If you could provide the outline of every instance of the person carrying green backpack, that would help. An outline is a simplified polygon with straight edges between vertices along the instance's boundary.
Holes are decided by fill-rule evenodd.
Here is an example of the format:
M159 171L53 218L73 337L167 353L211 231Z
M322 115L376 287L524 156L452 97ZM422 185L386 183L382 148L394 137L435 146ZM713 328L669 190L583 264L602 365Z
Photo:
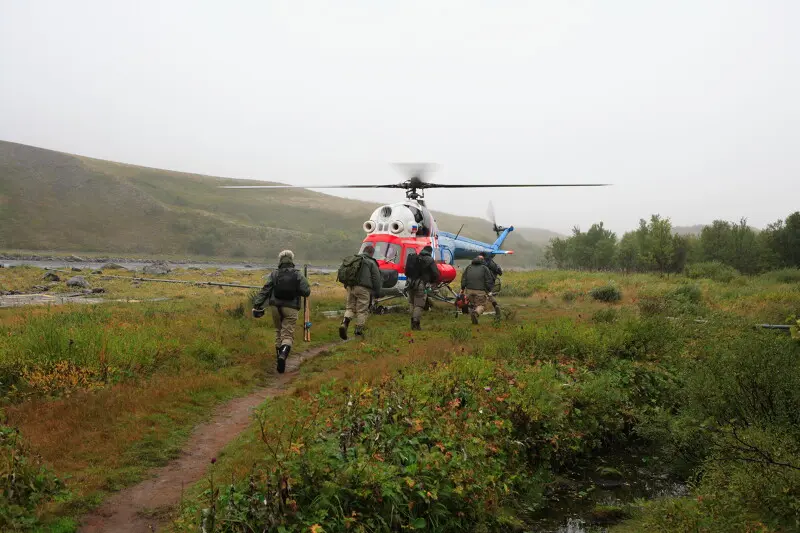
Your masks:
M382 281L378 265L373 257L375 250L374 246L368 244L360 254L345 259L337 272L337 280L344 285L347 291L346 309L344 318L339 328L339 335L345 341L348 337L348 328L351 321L355 317L355 336L362 336L366 320L371 298L379 298Z

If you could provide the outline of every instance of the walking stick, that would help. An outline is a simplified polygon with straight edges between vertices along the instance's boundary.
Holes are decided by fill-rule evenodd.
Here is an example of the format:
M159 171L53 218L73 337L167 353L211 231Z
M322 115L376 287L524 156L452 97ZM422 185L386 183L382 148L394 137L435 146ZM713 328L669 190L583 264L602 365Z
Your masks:
M309 298L304 296L304 342L311 342L311 332L310 309ZM307 280L308 271L308 267L307 263L304 267L304 275Z

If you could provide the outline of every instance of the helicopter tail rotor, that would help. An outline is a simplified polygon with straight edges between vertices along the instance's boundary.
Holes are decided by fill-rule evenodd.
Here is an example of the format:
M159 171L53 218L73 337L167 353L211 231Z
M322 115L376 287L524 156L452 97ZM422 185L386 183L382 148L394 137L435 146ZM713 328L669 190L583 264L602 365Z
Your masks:
M496 220L496 216L494 207L492 202L489 201L487 212L488 221L492 222L493 228L498 237L506 228L502 226L498 226Z

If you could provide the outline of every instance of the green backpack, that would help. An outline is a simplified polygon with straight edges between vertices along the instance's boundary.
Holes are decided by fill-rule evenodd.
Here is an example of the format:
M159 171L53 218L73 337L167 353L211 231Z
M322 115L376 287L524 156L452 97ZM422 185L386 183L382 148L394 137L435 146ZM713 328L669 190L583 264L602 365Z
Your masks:
M363 257L360 255L356 255L346 258L345 258L337 273L337 281L348 287L352 287L357 286L360 280L360 275L363 262Z

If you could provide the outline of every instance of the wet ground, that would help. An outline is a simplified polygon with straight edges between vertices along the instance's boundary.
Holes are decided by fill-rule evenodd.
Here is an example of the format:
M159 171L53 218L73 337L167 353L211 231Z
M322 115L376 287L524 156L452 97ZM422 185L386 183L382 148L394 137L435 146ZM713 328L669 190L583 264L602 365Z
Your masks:
M30 305L62 305L67 303L90 304L95 304L103 302L102 298L93 297L88 297L80 293L75 294L32 294L4 295L0 296L0 308L5 307L20 307Z
M47 294L37 293L35 294L0 295L0 308L13 307L20 307L34 305L53 305L76 304L99 304L107 302L130 302L153 301L164 301L168 298L159 298L143 300L131 299L107 299L96 296L88 296L81 293Z

